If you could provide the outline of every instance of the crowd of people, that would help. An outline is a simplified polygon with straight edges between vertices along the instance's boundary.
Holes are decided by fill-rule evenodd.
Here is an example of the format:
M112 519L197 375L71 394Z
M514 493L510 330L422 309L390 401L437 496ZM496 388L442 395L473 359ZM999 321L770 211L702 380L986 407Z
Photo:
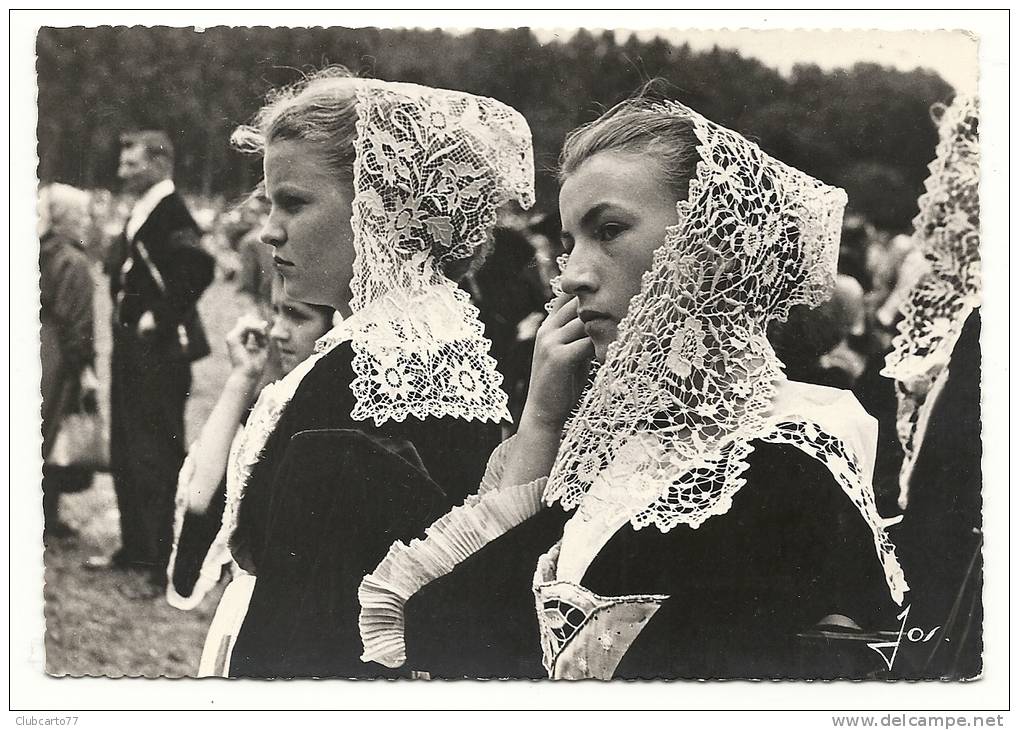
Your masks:
M559 211L535 212L531 135L523 116L496 100L428 87L359 79L330 68L276 94L231 143L264 161L264 182L243 203L188 205L173 184L174 144L164 131L129 132L120 139L121 197L49 184L40 193L44 494L47 538L66 537L58 495L88 487L89 468L51 464L54 438L68 414L96 410L90 257L102 258L113 304L109 460L120 516L120 550L88 560L85 569L142 573L130 596L191 610L222 580L229 580L204 647L200 675L267 677L765 678L972 677L980 672L978 346L978 229L975 104L962 99L936 116L942 139L914 232L875 231L839 190L781 163L735 132L645 90L567 136L561 155ZM227 337L231 371L201 432L189 444L183 418L193 363L211 352L196 304L216 275L230 282L249 309ZM892 668L861 639L891 629L905 604L949 638ZM945 420L969 425L953 449L941 442Z

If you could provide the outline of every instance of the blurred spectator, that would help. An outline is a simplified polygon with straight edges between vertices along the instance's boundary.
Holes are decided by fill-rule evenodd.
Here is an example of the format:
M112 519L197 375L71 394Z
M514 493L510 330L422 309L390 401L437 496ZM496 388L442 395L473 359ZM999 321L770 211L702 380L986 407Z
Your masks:
M543 288L546 301L552 298L550 281L560 273L557 262L558 257L564 253L560 240L561 225L558 214L540 214L532 219L527 230L529 239L535 251L535 260Z
M194 208L194 219L203 234L208 234L215 228L219 214L219 210L215 202L202 205Z
M86 251L99 261L105 261L112 250L113 244L122 231L130 211L126 201L122 196L116 195L107 189L95 189L91 194L90 214L91 220L90 236L92 247Z
M129 597L144 598L160 594L165 583L165 567L170 553L176 477L184 458L184 407L191 388L191 362L210 353L196 303L214 276L213 259L199 244L201 231L173 184L174 154L169 137L163 132L150 130L123 135L118 173L126 192L137 197L123 233L107 259L113 305L111 375L111 467L120 515L121 547L113 556L95 556L86 562L86 567L141 571L148 584Z
M266 201L260 195L253 195L240 207L235 248L239 259L239 270L237 274L237 291L243 295L250 297L255 306L264 312L269 308L275 272L272 249L261 241L260 234L268 214Z
M96 408L97 380L94 373L93 284L89 260L85 253L85 236L90 224L89 212L90 196L84 191L62 184L52 184L40 190L40 246L41 342L42 448L44 461L49 455L63 417L82 408ZM46 535L52 537L68 536L74 532L59 518L59 498L62 493L79 491L91 485L92 472L78 468L43 465L43 503Z
M887 294L875 312L875 318L880 326L891 330L899 317L907 294L929 268L929 264L920 248L915 246L911 238L905 235L894 237L895 251L902 254L896 256L887 285Z
M252 406L263 387L288 373L313 354L316 341L331 329L334 313L331 307L301 303L286 296L281 277L275 274L271 286L272 327L254 315L242 315L226 338L231 364L231 371L218 399L182 467L177 489L174 540L174 548L168 564L167 598L171 605L186 611L196 607L205 595L220 579L223 565L231 559L224 537L217 541L226 499L228 462Z
M803 306L792 307L786 322L773 324L768 334L776 353L786 366L786 375L791 379L851 390L868 412L879 421L879 436L874 486L880 510L884 515L893 511L897 492L897 477L902 454L895 431L896 401L894 391L888 379L880 376L888 341L867 315L863 288L854 277L839 273L831 299L813 310Z
M874 230L861 215L847 214L844 218L838 263L838 272L855 278L866 292L873 288L870 272L868 266L868 252L874 238Z
M485 336L492 341L491 355L496 359L499 372L504 376L503 386L510 398L510 411L515 420L524 403L534 337L537 327L521 327L522 323L536 313L542 313L546 297L544 288L535 259L535 250L524 234L511 228L498 226L493 229L493 243L487 259L479 271L467 274L460 284L470 292L485 327Z
M865 315L863 290L856 278L839 273L831 298L813 310L803 305L792 308L786 322L773 324L769 330L769 338L779 357L786 366L785 372L790 379L850 390L865 369L866 357L854 349L851 341L865 332Z
M866 334L867 323L864 290L855 278L845 275L838 275L831 299L821 305L821 310L830 310L834 319L837 331L842 336L838 344L819 358L819 365L824 373L841 373L835 380L844 378L848 388L852 388L863 373L866 365L866 351L862 352L855 347Z

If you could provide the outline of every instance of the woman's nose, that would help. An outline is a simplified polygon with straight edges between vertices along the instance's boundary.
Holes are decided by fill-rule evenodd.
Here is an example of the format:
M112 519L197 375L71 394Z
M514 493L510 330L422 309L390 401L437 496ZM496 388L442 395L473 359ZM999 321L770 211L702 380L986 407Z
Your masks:
M594 259L592 253L578 243L569 255L561 276L560 284L566 293L575 296L581 291L594 292L598 287L599 279L597 269L597 263Z
M279 225L274 216L271 215L265 219L259 235L260 241L264 244L275 247L281 246L285 241L285 233L282 227Z

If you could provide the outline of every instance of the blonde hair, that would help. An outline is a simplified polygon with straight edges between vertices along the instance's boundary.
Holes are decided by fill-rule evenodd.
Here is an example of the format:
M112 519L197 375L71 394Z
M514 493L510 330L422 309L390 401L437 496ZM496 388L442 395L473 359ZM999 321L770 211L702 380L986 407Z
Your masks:
M333 66L321 70L292 85L270 92L266 103L254 118L251 124L238 127L231 136L231 144L241 152L263 155L267 145L274 141L287 140L299 140L316 144L325 161L340 180L348 182L352 179L355 156L354 144L357 133L356 97L352 75L343 66Z

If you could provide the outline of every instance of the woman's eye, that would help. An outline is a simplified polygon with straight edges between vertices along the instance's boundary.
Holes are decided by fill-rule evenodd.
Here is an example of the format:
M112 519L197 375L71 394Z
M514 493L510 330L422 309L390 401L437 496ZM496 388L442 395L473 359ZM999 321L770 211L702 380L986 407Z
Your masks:
M605 223L598 228L599 240L606 241L610 241L616 238L626 230L626 227L618 223Z
M301 198L293 196L283 196L280 200L280 206L285 210L291 212L297 210L305 204L305 201Z

